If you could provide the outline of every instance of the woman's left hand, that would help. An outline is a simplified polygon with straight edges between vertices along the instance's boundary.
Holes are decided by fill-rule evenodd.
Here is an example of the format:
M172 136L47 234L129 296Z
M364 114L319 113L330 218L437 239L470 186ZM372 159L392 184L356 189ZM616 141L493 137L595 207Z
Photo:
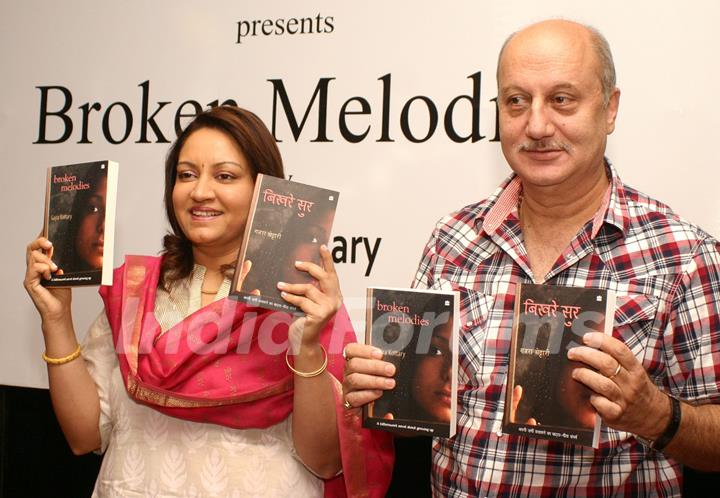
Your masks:
M305 271L318 281L318 286L309 283L305 284L292 284L281 282L277 284L282 296L287 302L296 306L304 312L305 316L294 320L290 328L289 336L291 342L295 345L313 345L317 343L320 332L340 308L343 302L339 282L330 251L326 246L322 245L319 250L323 267L310 262L295 262L295 268L301 271Z

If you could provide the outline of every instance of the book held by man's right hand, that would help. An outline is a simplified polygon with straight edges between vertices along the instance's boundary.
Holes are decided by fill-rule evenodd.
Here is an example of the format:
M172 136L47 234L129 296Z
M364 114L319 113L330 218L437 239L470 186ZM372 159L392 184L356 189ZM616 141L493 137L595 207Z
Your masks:
M366 343L382 349L384 360L394 364L396 368L394 389L385 391L381 397L363 408L363 427L409 434L442 437L452 437L456 430L458 359L458 312L459 300L457 292L449 291L371 287L367 291L366 328Z

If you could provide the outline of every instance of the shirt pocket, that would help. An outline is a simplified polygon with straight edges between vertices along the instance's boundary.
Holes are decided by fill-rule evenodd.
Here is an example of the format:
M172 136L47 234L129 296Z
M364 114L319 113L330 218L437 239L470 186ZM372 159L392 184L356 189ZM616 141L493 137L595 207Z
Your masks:
M664 346L657 320L659 301L657 297L645 294L629 294L616 296L616 307L614 317L613 337L623 342L643 366L649 376L657 382L665 375Z
M658 309L658 301L656 297L644 294L630 294L617 295L614 317L614 327L613 334L617 339L621 340L632 349L636 344L646 344L652 333L652 327L655 320Z

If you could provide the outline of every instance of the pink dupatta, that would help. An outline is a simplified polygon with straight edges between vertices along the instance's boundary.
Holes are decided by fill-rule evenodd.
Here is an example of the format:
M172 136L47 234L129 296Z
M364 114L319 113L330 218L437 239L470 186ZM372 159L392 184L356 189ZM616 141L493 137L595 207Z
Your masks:
M160 257L128 256L124 265L115 269L113 286L102 286L100 291L112 331L122 375L128 394L138 402L146 404L167 415L193 421L211 423L240 429L269 427L283 421L293 410L293 376L284 361L291 315L248 306L231 298L220 299L202 308L162 334L154 315L156 293L160 275ZM361 428L360 409L346 410L342 407L341 381L344 362L341 353L344 344L357 339L344 306L321 332L320 342L328 353L328 370L335 379L336 412L343 470L341 475L325 482L325 497L382 497L388 487L394 459L391 434Z

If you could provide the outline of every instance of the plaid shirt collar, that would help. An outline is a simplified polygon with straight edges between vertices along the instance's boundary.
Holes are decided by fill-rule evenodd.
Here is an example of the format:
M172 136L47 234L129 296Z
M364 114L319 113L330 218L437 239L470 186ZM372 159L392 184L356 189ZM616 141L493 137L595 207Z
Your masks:
M494 234L499 235L498 231L502 228L505 221L518 219L517 207L522 191L522 184L520 178L513 172L489 198L487 203L479 206L475 222L475 227L479 232L490 237ZM627 233L630 226L630 216L628 206L628 201L623 184L615 169L607 158L605 160L607 173L610 180L610 184L601 205L593 219L592 232L591 238L595 238L603 226L613 227L623 238Z

